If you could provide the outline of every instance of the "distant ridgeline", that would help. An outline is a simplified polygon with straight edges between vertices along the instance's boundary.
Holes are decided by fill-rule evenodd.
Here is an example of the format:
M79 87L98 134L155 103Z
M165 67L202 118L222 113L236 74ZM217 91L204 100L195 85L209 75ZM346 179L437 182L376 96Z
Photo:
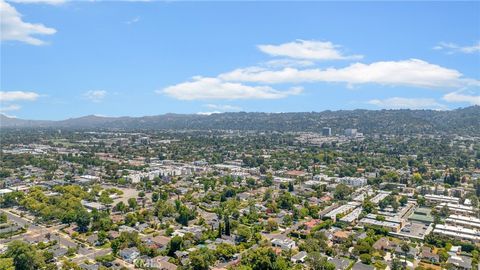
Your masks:
M132 129L136 130L149 129L206 130L246 130L269 131L298 131L321 132L323 127L332 127L332 134L343 134L343 129L354 128L365 134L416 134L420 133L433 134L441 133L467 135L480 135L480 106L472 106L449 111L421 110L353 110L288 113L251 113L241 112L206 115L186 114L170 114L140 117L111 117L89 116L58 121L25 120L16 118L11 118L0 114L0 127L29 128L105 129Z

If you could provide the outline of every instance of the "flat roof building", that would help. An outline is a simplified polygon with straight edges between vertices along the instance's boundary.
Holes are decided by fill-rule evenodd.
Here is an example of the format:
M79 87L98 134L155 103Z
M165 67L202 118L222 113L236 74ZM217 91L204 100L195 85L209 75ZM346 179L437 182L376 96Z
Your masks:
M453 226L449 225L437 224L432 232L437 234L457 238L455 239L466 241L480 242L480 232L477 230L466 228L459 226Z

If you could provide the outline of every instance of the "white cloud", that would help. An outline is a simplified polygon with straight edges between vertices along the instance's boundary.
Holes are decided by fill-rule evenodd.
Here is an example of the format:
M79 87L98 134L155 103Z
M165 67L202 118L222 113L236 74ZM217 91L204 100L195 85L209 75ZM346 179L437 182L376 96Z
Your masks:
M54 5L58 5L62 4L66 2L66 0L7 0L10 2L24 4L45 4Z
M262 66L265 66L271 68L295 67L306 67L315 65L316 64L312 61L308 60L304 60L290 59L287 58L283 59L278 59L272 60L265 62L262 63Z
M210 112L197 112L197 115L201 115L210 116L208 115L223 113L219 111L212 111Z
M432 49L439 50L446 50L448 54L459 53L463 53L470 54L478 52L480 52L480 42L479 40L476 44L469 46L461 46L454 43L441 42L436 46Z
M471 84L479 85L479 81L463 78L462 74L456 70L446 68L417 59L410 59L399 61L387 61L375 62L370 64L356 63L350 65L344 68L312 69L306 69L286 68L278 70L274 70L258 67L253 67L237 69L231 72L220 74L219 78L226 81L252 82L269 84L282 83L321 82L342 82L350 85L372 83L394 86L407 86L431 88L454 87L463 86Z
M36 100L39 96L40 95L34 92L16 91L0 91L0 101L14 101L23 100L32 101Z
M140 21L140 17L136 16L138 17L135 17L125 22L125 23L129 25L132 24L136 23Z
M359 59L364 56L358 55L343 55L340 50L341 46L333 44L332 42L327 42L307 40L297 40L293 42L284 43L279 45L258 45L258 48L263 52L273 56L277 56L293 58L297 59L320 60L336 60L355 59Z
M13 104L6 106L5 107L1 106L0 107L0 112L15 111L20 109L22 108L18 105Z
M190 81L181 83L167 87L162 90L158 90L155 92L166 94L177 99L184 100L201 100L224 99L230 100L239 99L277 99L286 97L290 95L295 95L302 92L302 88L293 88L289 90L283 91L276 90L268 86L250 86L242 84L222 81L221 79L208 77L201 77L197 76Z
M0 5L1 15L0 17L2 34L1 32L1 40L12 41L19 41L27 43L33 45L44 45L46 42L32 36L36 35L51 35L57 32L55 29L47 27L42 24L37 24L29 23L22 21L21 14L17 12L15 8L6 2L2 0L0 0Z
M84 93L84 97L88 99L93 102L97 102L96 103L100 102L106 97L107 93L106 91L102 90L91 90Z
M229 105L213 104L205 104L204 106L211 109L215 110L224 111L238 111L242 110L242 108L238 106Z
M472 95L464 94L457 92L452 92L443 96L443 100L454 103L468 103L472 105L480 105L480 95Z
M444 105L439 103L434 99L428 98L411 98L394 97L386 99L375 99L368 101L369 104L374 105L381 108L388 109L444 109L448 108Z

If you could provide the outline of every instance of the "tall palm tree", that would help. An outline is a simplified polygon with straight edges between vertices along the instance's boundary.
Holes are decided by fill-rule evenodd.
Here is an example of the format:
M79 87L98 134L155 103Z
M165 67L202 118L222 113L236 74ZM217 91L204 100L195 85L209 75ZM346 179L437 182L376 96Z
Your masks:
M405 256L404 263L404 269L406 269L407 265L407 254L410 250L410 247L408 243L407 242L403 242L401 246L401 249L404 253L404 258Z

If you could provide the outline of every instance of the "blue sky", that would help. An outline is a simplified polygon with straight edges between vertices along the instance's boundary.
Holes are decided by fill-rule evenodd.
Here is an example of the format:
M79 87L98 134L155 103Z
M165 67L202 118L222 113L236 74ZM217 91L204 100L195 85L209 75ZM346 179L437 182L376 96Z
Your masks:
M314 111L364 108L369 109L425 108L446 110L480 103L480 2L407 2L399 3L367 2L341 3L325 2L135 2L87 2L56 0L0 0L2 16L0 111L6 115L32 119L62 119L92 114L111 116L137 116L170 113L205 113L235 111L260 111L271 112Z

